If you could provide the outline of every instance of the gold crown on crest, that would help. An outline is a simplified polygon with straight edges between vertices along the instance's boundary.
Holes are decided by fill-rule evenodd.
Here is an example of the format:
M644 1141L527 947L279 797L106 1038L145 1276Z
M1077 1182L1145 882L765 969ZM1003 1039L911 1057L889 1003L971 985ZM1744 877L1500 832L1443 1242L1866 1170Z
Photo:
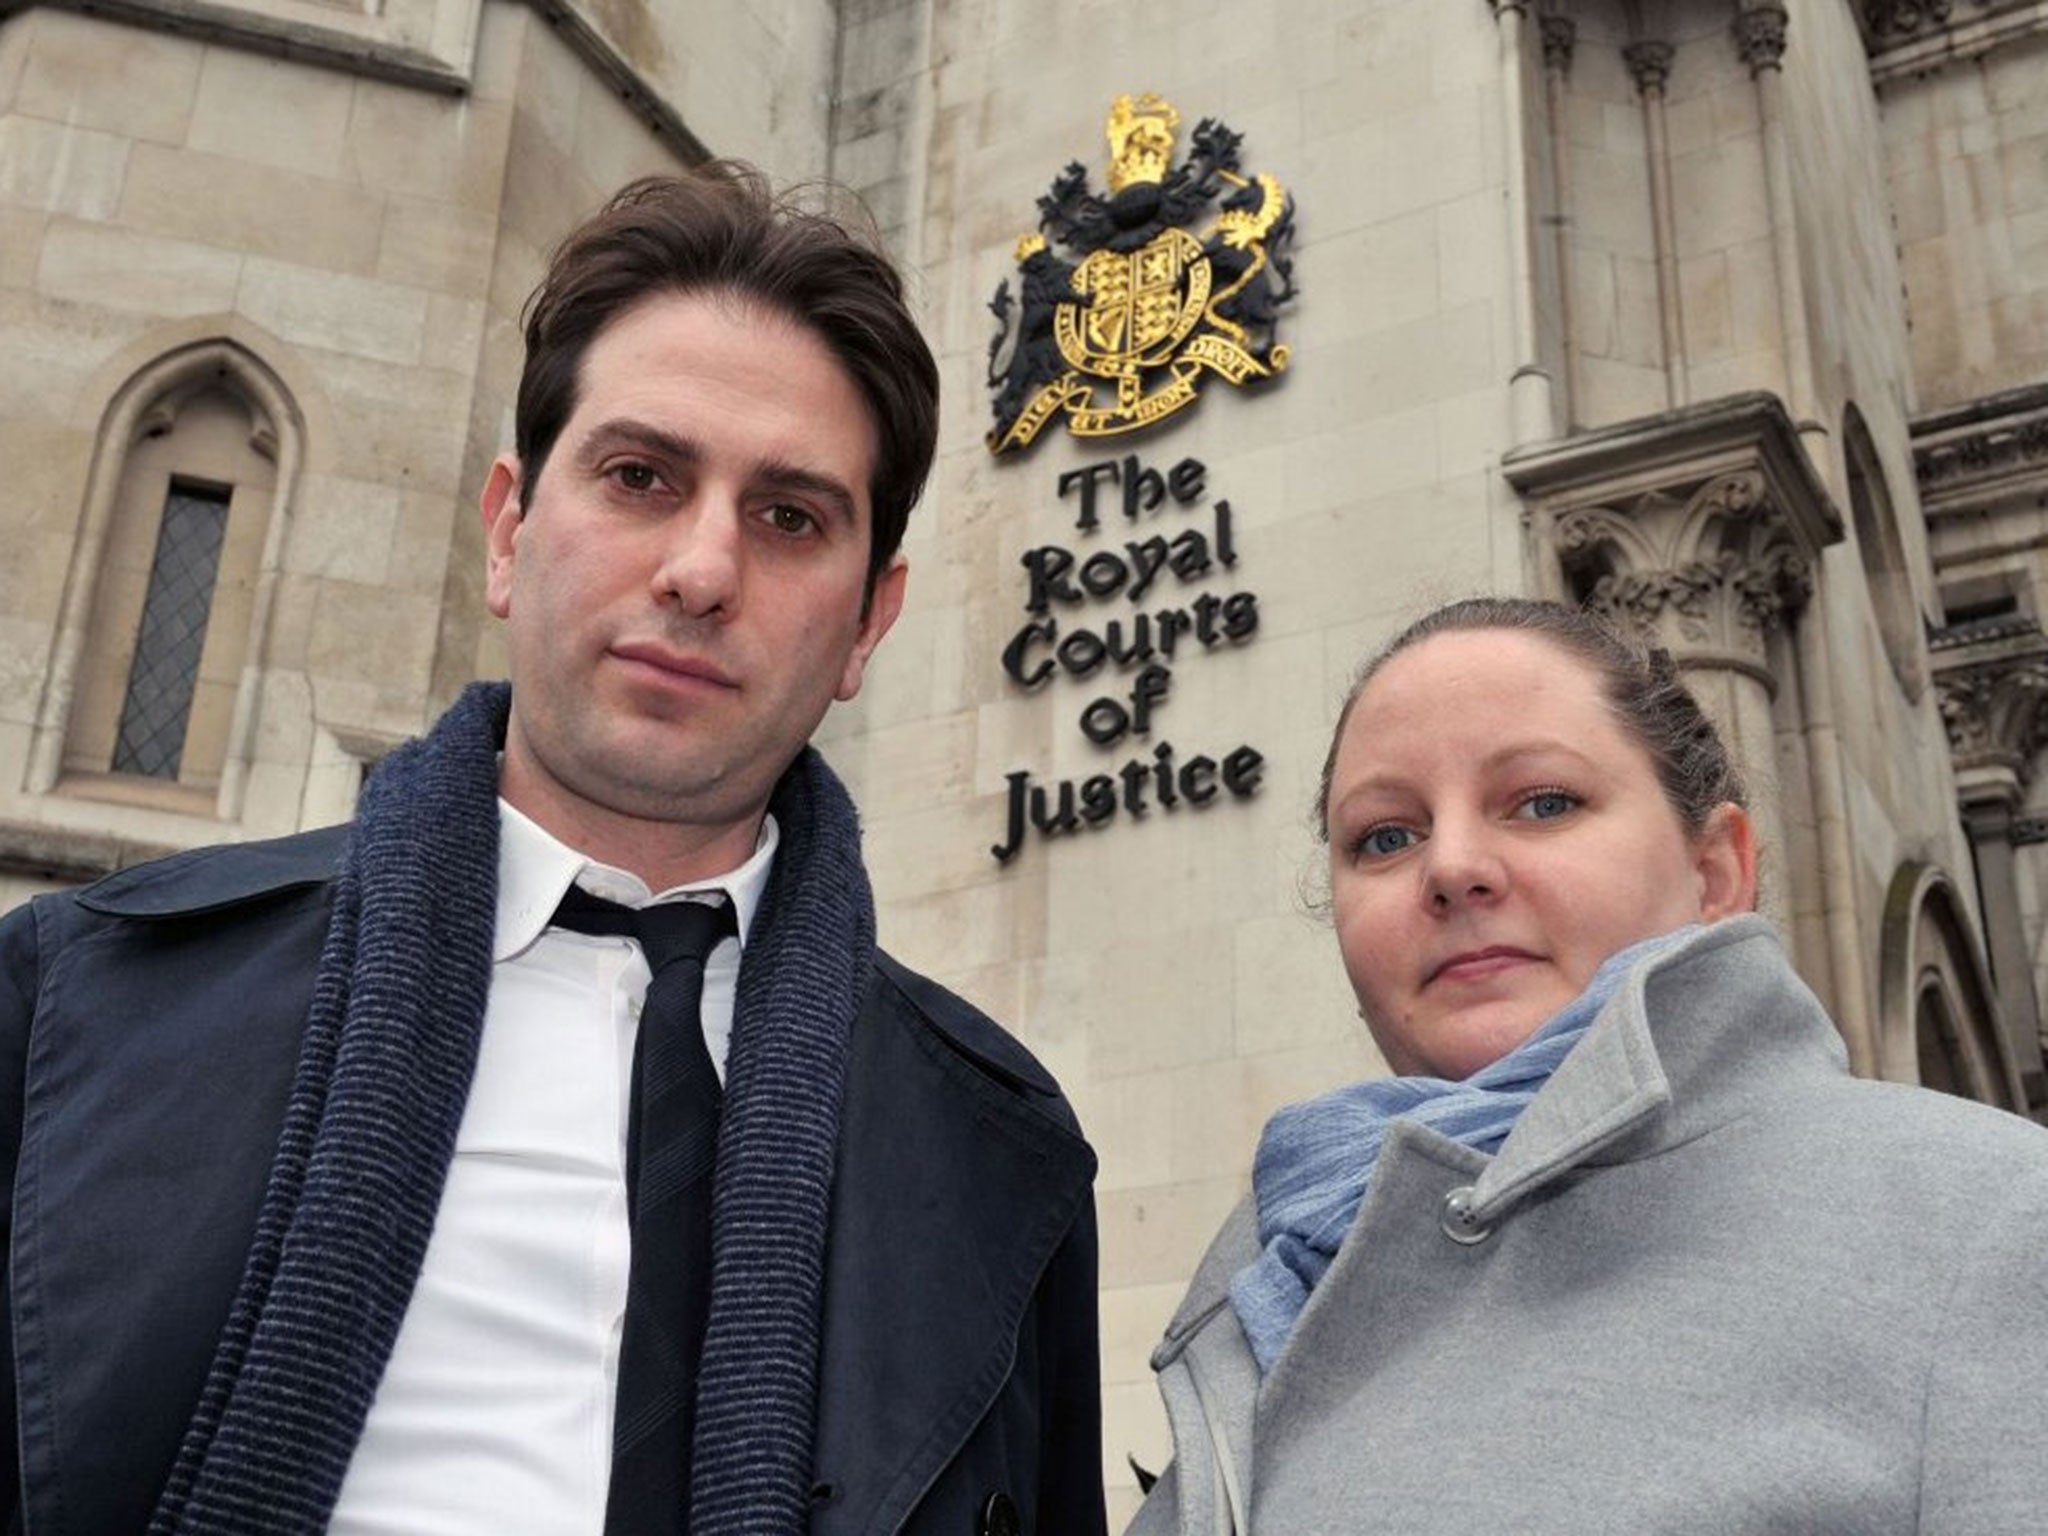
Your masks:
M1122 94L1115 100L1105 126L1112 154L1107 184L1113 194L1138 183L1162 183L1170 167L1180 114L1171 104L1152 91L1137 96Z

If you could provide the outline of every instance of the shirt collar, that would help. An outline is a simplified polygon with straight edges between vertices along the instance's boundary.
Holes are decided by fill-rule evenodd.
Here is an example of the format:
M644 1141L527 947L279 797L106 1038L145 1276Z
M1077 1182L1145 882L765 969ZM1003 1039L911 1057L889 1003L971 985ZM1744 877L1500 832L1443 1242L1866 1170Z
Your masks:
M720 892L734 904L739 941L743 950L764 894L780 834L773 814L765 814L753 853L741 866L723 874L654 893L637 875L588 858L564 843L501 798L498 803L500 823L494 962L506 960L527 948L541 935L570 885L578 884L594 895L632 907Z

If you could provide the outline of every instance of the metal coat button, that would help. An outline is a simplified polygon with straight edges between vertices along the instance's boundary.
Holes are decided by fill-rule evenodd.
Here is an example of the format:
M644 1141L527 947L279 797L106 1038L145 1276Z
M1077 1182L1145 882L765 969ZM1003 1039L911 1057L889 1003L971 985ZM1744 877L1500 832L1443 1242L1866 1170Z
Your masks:
M1440 1220L1442 1229L1446 1236L1463 1245L1475 1245L1484 1241L1491 1235L1492 1227L1478 1218L1475 1213L1475 1192L1473 1186L1461 1186L1451 1191L1444 1199Z
M976 1536L1021 1536L1021 1521L1015 1502L1005 1493L998 1491L987 1496L979 1518Z

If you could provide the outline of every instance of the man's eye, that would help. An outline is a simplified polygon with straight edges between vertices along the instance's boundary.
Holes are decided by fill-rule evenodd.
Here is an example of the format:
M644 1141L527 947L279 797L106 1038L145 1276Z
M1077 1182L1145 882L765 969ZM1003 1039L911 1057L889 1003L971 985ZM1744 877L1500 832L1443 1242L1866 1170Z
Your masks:
M658 483L658 476L652 466L642 463L628 462L615 467L612 472L614 479L625 489L635 492L644 492L654 489Z
M777 504L769 509L768 520L778 531L789 534L804 534L813 531L818 526L818 520L808 509L792 504Z

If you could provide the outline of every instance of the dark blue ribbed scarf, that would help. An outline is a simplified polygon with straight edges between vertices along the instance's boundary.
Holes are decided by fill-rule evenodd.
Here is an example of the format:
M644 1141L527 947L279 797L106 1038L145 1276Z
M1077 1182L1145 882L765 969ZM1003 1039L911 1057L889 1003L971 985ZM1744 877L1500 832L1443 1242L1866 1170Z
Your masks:
M247 1265L197 1408L150 1527L152 1536L313 1536L325 1528L418 1275L472 1078L489 986L497 867L497 764L510 698L502 683L470 687L428 736L393 751L369 782L339 875L297 1071ZM781 836L773 873L746 949L737 999L714 1197L712 1302L699 1382L691 1528L696 1536L793 1535L804 1528L810 1479L825 1235L847 1041L872 965L874 917L851 800L815 752L805 748L771 800Z

